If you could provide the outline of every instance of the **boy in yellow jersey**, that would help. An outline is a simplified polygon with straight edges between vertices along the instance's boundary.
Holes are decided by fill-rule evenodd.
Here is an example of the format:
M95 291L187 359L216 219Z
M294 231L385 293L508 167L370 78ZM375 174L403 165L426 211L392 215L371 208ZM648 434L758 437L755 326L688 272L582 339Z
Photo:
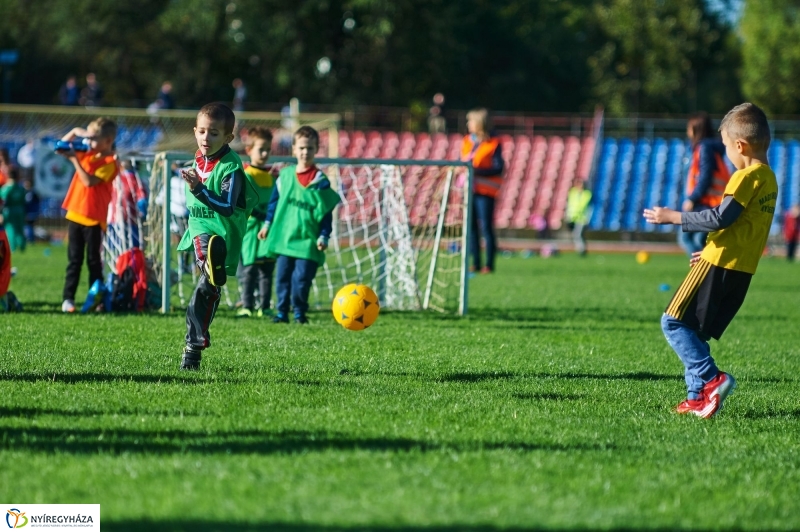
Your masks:
M101 254L103 234L105 230L108 210L112 195L112 183L119 171L113 147L117 132L117 125L113 120L101 117L91 122L86 129L76 127L63 137L58 152L69 160L75 168L75 173L62 206L67 211L68 229L68 263L63 294L62 312L75 312L75 296L85 255L89 273L89 287L97 280L102 280L103 266ZM79 138L83 139L79 146L87 150L78 152L73 149Z
M270 316L270 306L273 270L275 266L275 260L267 257L266 241L257 239L267 210L275 180L272 170L266 165L270 156L273 136L268 128L259 126L248 129L245 150L250 159L250 164L245 166L244 172L253 183L258 196L258 201L247 221L247 228L243 238L239 279L242 307L237 312L237 317L249 317L255 315L259 317ZM260 304L256 314L254 294L257 282Z
M661 320L662 329L669 343L684 364L688 398L674 409L678 414L692 414L709 419L720 410L726 397L734 390L736 383L732 376L719 370L710 354L709 338L719 339L741 306L766 244L773 218L778 190L776 178L767 163L767 152L770 142L770 132L766 116L761 109L750 103L743 103L726 114L719 128L727 155L737 169L726 186L721 205L705 211L683 213L661 207L643 210L645 219L654 224L680 224L684 232L701 231L710 233L703 250L692 255L690 272L671 300Z

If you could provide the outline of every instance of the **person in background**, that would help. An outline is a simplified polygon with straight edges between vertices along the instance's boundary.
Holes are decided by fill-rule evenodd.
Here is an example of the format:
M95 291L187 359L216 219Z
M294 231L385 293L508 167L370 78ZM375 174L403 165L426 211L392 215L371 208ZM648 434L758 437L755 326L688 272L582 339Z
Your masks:
M101 117L91 122L87 128L74 128L61 139L70 143L81 137L89 139L89 148L86 152L64 151L58 152L73 164L75 171L69 189L62 205L68 221L68 262L63 293L62 312L70 313L75 312L75 295L79 283L84 256L89 272L89 286L102 279L103 265L101 253L103 234L106 228L108 211L113 189L112 183L119 173L119 169L113 147L117 133L117 125L112 119Z
M293 135L293 152L298 164L284 167L280 173L268 205L264 224L258 234L259 240L267 239L267 256L276 257L276 278L277 312L273 318L273 323L288 323L289 306L293 307L295 324L308 324L307 314L311 286L319 267L325 263L325 254L332 231L332 212L341 199L332 188L326 175L315 166L315 155L319 146L319 133L311 126L302 126Z
M12 268L12 256L6 232L4 228L4 219L2 214L3 208L3 202L0 198L0 313L9 312L17 312L22 311L22 306L11 291L8 290L13 273Z
M585 235L585 228L589 221L591 214L591 208L590 206L592 195L591 191L585 189L583 180L579 179L569 191L568 195L566 213L566 218L568 226L572 232L573 242L575 247L575 251L581 256L586 256L587 250Z
M59 91L59 102L65 106L76 106L79 104L80 96L80 91L77 85L76 76L74 75L70 75L61 87Z
M724 160L725 148L712 126L709 116L702 111L689 118L686 133L692 146L692 153L687 181L686 192L687 196L682 205L682 212L699 212L716 207L721 204L725 188L730 178L730 173ZM694 253L703 249L708 233L695 231L679 233L679 242L690 257Z
M247 90L245 84L241 78L235 78L232 83L234 90L234 95L232 103L232 109L235 111L244 111L244 107L247 94Z
M8 181L0 190L0 198L4 203L3 213L8 240L10 247L13 252L20 251L25 251L26 244L25 233L25 190L19 182L19 174L17 168L11 168Z
M794 260L797 244L800 239L800 205L795 205L784 215L784 236L786 247L786 253L787 259L790 263Z
M146 216L147 204L147 194L137 175L132 163L124 160L119 166L119 176L113 189L108 214L108 241L113 242L118 249L125 251L131 248L140 248L140 225Z
M35 225L40 213L41 203L38 194L35 192L32 180L26 179L23 183L25 191L25 237L28 243L35 243Z
M236 312L238 317L271 317L270 303L272 288L272 277L275 266L275 259L267 256L267 244L265 240L259 240L258 236L271 198L276 177L267 163L270 156L273 136L268 127L256 126L248 130L244 148L251 161L244 170L258 196L258 200L247 222L247 229L243 238L239 279L242 307ZM256 309L254 293L257 287L259 298L258 311Z
M446 133L446 120L444 116L444 110L445 98L442 93L436 93L433 98L433 104L430 108L428 121L429 133L432 135L438 133Z
M472 230L470 248L473 258L473 265L470 271L479 271L484 274L492 273L495 267L496 239L494 229L494 206L502 185L502 176L504 165L502 154L502 147L498 139L492 135L490 118L487 108L478 108L467 113L467 124L469 133L463 138L461 160L473 164L474 184ZM486 246L486 265L481 267L480 237L482 233Z
M158 104L160 109L170 110L171 109L175 109L175 102L173 97L171 93L173 88L170 81L164 81L162 84L156 100Z
M79 103L84 106L89 107L97 107L102 105L103 95L103 90L97 81L95 73L89 73L86 77L87 84L81 92Z

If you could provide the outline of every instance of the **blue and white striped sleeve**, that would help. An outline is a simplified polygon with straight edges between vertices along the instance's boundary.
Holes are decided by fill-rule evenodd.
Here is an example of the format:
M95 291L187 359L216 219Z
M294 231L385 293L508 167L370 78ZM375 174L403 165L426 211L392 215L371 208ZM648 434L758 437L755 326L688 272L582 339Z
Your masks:
M199 184L192 190L192 194L202 203L223 217L230 217L234 212L237 206L242 189L244 178L240 171L235 171L224 177L221 184L219 195L209 190L203 183Z

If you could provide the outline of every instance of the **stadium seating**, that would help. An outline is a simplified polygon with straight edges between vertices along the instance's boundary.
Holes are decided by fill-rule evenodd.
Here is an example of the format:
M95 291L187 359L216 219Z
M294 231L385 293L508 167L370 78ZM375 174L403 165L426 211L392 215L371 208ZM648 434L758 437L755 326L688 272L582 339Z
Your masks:
M593 230L667 232L676 230L670 226L655 226L644 223L641 213L644 206L663 205L678 209L682 199L690 148L683 138L641 138L636 140L625 138L605 138L595 154L595 139L591 137L559 136L502 135L500 139L505 166L504 183L496 203L495 220L499 229L559 230L563 222L568 191L575 182L588 180L594 162L596 169L592 185L594 200L589 227ZM340 158L424 160L459 160L463 135L372 131L344 131L339 131L338 146ZM769 159L778 179L780 193L773 231L780 231L783 213L800 200L800 141L775 139L769 149ZM408 167L403 174L406 201L409 206L412 224L435 214L421 211L425 195L430 193L430 169L423 167ZM120 151L153 152L164 136L160 127L127 126L121 122L116 145ZM7 148L13 158L26 139L16 137L12 130L0 130L0 146ZM328 135L321 135L319 157L328 155Z

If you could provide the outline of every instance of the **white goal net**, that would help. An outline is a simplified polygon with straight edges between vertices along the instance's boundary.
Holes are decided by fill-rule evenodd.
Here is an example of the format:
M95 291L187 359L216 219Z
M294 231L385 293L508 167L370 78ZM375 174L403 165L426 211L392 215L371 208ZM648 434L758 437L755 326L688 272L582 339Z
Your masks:
M442 312L465 314L467 304L467 233L469 226L471 170L462 163L446 161L317 159L317 165L327 174L342 200L334 212L333 232L325 264L319 269L314 283L310 302L313 308L329 308L334 295L345 284L355 282L369 285L377 292L384 308L400 310L430 309ZM149 178L149 201L148 216L142 227L145 254L151 263L162 287L162 311L185 306L194 287L196 272L193 257L175 251L176 244L186 227L185 189L175 170L193 158L190 154L164 152L156 155ZM230 279L223 297L232 307L239 298L238 289L234 279ZM287 157L272 157L271 162L276 170L294 160Z

